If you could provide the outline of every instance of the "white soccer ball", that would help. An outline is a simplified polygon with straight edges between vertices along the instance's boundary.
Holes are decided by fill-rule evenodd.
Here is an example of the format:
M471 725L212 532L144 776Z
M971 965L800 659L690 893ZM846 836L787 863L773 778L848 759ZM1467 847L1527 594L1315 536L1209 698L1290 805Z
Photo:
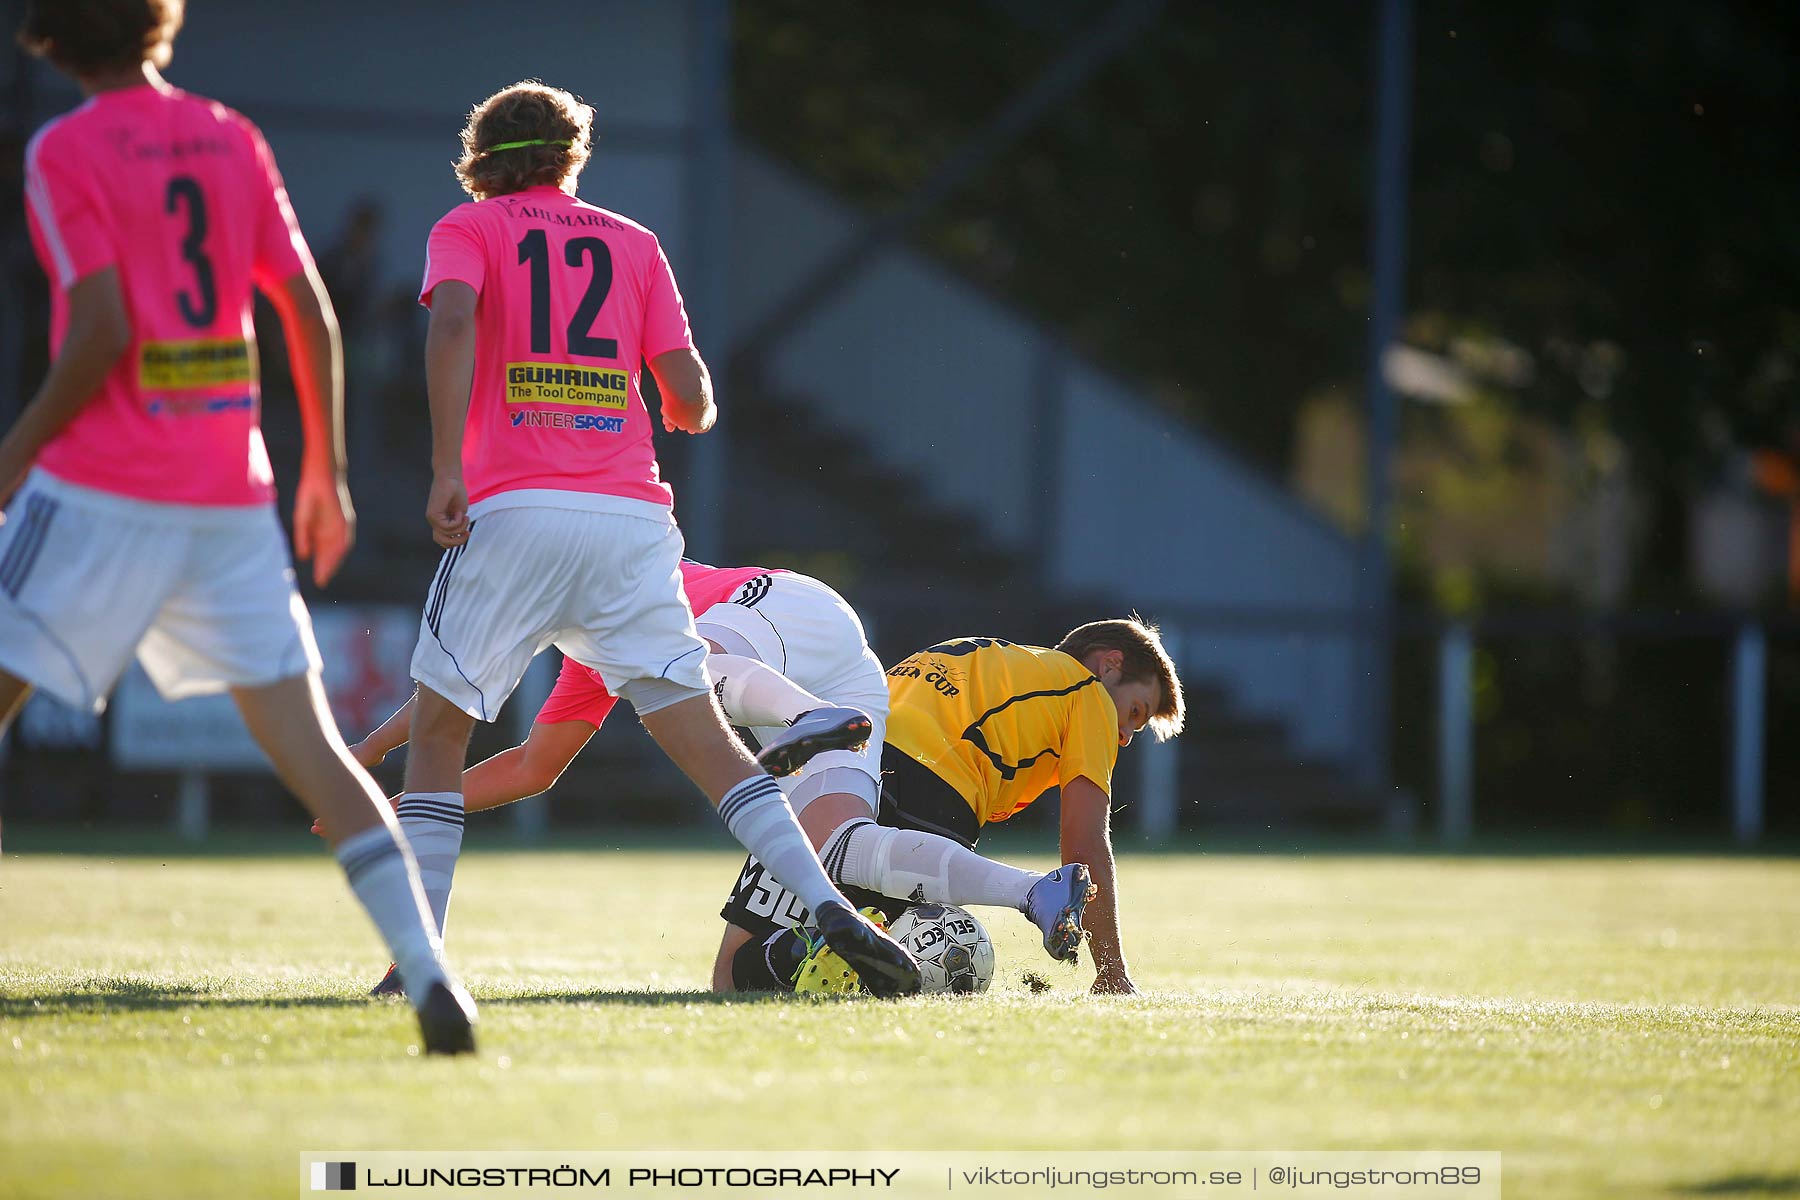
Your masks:
M974 916L962 908L949 904L920 903L907 910L891 925L890 935L910 952L922 967L923 993L978 993L987 991L995 970L995 952L987 931Z

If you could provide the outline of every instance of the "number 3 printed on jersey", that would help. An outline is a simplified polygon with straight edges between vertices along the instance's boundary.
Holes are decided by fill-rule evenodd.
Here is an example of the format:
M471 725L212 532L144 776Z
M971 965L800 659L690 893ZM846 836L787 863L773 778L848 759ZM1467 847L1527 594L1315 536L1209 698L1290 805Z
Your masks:
M179 175L170 179L165 198L165 212L173 217L181 207L186 209L187 231L180 248L185 259L193 266L196 292L181 290L176 293L177 305L184 319L197 328L210 328L217 314L217 299L213 268L203 246L208 230L205 199L197 181L191 176Z
M567 266L577 269L586 257L590 264L590 277L585 293L566 329L567 352L585 357L618 359L617 339L591 336L591 330L610 291L615 269L610 249L604 240L592 237L571 238L564 246L563 258ZM531 299L531 352L541 354L551 354L550 273L551 266L547 235L543 229L533 229L518 242L519 263L530 267Z

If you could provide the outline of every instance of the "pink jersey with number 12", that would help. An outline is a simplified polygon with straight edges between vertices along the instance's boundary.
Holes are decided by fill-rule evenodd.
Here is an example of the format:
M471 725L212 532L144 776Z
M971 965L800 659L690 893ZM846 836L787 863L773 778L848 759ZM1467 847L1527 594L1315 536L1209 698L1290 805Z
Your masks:
M673 495L658 474L649 417L639 388L642 362L692 344L686 313L668 262L654 233L627 218L573 198L554 186L540 186L459 206L439 221L430 234L421 301L430 306L434 290L449 280L465 283L477 292L475 365L463 444L464 483L472 506L517 492L555 492L669 507Z

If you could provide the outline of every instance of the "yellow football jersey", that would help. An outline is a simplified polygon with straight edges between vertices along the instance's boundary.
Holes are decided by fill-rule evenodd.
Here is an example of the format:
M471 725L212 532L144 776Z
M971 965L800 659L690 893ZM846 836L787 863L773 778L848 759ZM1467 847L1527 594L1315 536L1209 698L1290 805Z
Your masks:
M1085 776L1109 794L1118 751L1118 719L1115 704L1098 678L1074 658L1059 651L987 638L958 638L914 654L887 671L891 705L885 740L945 780L969 803L980 823L1004 820L1039 798L1048 789Z

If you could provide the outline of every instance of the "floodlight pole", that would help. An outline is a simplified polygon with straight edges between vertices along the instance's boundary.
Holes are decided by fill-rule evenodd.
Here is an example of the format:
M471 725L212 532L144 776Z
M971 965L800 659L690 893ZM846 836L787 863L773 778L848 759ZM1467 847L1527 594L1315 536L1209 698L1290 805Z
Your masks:
M1414 42L1412 0L1377 0L1378 22L1375 41L1377 104L1373 148L1371 265L1372 291L1368 323L1366 382L1368 396L1367 509L1358 593L1364 624L1361 648L1362 785L1383 794L1390 789L1391 683L1393 636L1392 477L1398 421L1397 400L1384 375L1384 355L1398 336L1405 300L1412 67Z

